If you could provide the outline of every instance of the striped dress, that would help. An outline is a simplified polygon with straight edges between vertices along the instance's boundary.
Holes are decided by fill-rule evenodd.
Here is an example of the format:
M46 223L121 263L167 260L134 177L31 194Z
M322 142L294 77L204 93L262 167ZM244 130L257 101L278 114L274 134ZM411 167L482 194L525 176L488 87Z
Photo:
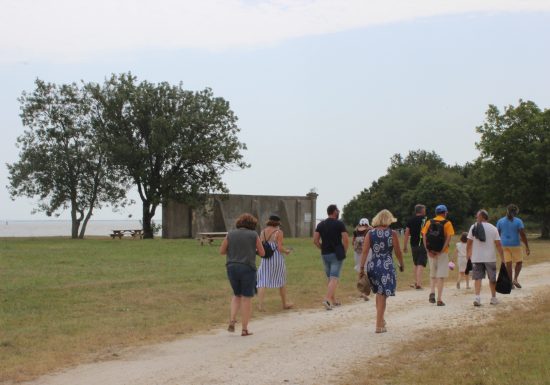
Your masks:
M276 240L269 240L269 243L274 251L272 258L262 258L257 274L257 288L279 288L286 285L286 265L284 256L278 249Z

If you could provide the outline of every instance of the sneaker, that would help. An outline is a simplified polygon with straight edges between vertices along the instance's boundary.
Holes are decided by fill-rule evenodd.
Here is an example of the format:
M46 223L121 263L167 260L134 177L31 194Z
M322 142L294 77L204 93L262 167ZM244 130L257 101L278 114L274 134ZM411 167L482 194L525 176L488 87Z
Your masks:
M480 298L475 298L474 303L473 301L474 306L479 307L481 306L481 302Z
M436 303L435 294L436 293L430 293L429 296L429 302L433 304L434 303Z
M332 306L330 302L327 300L325 300L322 302L326 310L332 310Z
M490 301L490 304L493 305L497 305L499 302L497 298L496 297L492 297Z

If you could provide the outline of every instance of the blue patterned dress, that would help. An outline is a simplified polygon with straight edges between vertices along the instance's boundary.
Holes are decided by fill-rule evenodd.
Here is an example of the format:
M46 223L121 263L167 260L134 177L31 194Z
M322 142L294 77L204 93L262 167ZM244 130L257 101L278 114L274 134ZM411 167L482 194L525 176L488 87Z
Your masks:
M393 244L392 231L390 228L384 229L377 228L370 231L368 235L370 238L372 254L372 258L367 264L367 275L371 284L372 291L377 294L382 294L386 296L394 296L396 287L396 277L392 254L393 250Z

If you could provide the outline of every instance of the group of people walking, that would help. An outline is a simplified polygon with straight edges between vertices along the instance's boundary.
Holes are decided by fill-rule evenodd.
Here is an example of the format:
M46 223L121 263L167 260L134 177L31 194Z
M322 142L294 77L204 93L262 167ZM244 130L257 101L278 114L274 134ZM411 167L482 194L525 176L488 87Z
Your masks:
M385 311L387 298L396 294L396 272L393 255L397 258L399 271L404 272L403 252L407 251L410 244L414 268L414 282L410 285L417 290L423 289L422 277L424 268L428 265L430 274L430 290L427 301L438 306L445 306L443 299L444 281L454 264L450 261L449 252L452 237L455 233L452 223L447 217L448 209L443 203L435 208L436 217L427 219L425 206L418 203L415 207L413 218L406 225L403 251L400 246L399 234L389 226L398 221L389 210L381 210L370 222L365 218L361 219L353 234L352 242L358 281L367 281L376 298L376 333L386 333ZM220 248L220 253L226 256L227 273L233 292L228 330L234 333L238 313L241 314L242 336L253 335L247 328L252 312L251 300L257 291L259 298L259 311L264 309L265 288L279 288L283 309L290 309L294 306L287 299L285 257L292 251L283 244L284 234L280 227L280 218L273 213L258 237L257 230L257 219L249 214L243 214L236 220L236 229L229 232ZM462 280L466 280L466 288L469 288L469 274L471 270L475 291L474 306L481 306L481 282L487 275L491 292L490 304L497 305L496 290L496 253L505 262L513 284L517 288L521 288L518 279L522 266L523 256L520 240L525 244L527 256L530 252L523 223L517 216L519 210L514 204L507 207L507 215L499 220L495 226L488 222L489 216L486 210L479 210L476 216L476 222L467 233L463 233L456 247L455 255L459 272L457 283L458 290ZM328 217L317 225L312 242L320 251L327 282L327 291L322 303L327 311L341 305L336 296L342 267L350 242L346 227L339 217L340 211L336 205L329 205L327 209ZM263 257L259 267L256 272L256 255ZM362 294L363 299L368 300L368 294Z

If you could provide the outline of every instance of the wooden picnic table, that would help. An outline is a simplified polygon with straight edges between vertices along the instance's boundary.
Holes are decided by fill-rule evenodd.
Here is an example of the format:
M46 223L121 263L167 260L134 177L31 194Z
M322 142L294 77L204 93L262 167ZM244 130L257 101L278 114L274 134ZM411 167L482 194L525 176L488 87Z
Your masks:
M200 232L202 233L197 233L197 239L200 243L202 247L206 241L210 245L212 245L213 241L217 239L223 239L227 236L227 232Z
M126 235L130 236L134 239L138 238L141 239L143 238L143 229L113 229L111 234L110 235L112 239L114 239L118 237L120 239Z

